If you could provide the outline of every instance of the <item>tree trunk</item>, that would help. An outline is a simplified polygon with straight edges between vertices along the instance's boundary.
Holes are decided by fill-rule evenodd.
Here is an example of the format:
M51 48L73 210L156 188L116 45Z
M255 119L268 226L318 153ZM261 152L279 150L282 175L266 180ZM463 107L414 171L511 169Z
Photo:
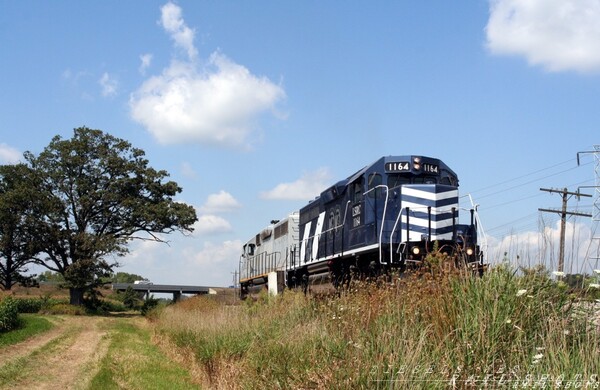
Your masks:
M70 304L79 306L83 305L84 301L83 302L84 295L84 291L86 291L82 288L71 288L69 289L70 295Z
M13 285L12 274L11 275L12 269L12 259L10 255L6 257L6 267L2 270L6 272L5 273L3 283L3 289L6 291L12 290L11 289Z
M13 284L12 279L12 275L11 277L10 273L7 273L3 282L3 286L2 286L5 291L10 291L12 287Z

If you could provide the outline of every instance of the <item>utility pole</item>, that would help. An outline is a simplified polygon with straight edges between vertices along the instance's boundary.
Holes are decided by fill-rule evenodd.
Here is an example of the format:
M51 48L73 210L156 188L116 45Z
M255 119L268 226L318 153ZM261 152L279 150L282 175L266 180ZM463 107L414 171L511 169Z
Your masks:
M592 196L587 194L582 194L578 192L569 192L566 187L562 190L540 188L541 191L545 191L551 193L562 193L562 210L543 209L541 208L538 209L539 211L557 213L561 215L561 228L560 235L559 258L558 271L562 273L564 270L564 253L565 241L566 219L567 215L590 217L592 216L591 214L574 212L567 211L567 203L569 198L574 195L578 197L578 200L581 196L588 197Z

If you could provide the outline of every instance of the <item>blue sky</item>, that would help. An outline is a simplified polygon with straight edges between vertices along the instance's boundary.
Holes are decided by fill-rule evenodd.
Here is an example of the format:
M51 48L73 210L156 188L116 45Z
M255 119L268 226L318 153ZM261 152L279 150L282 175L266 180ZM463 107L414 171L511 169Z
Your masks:
M169 236L170 246L149 242L131 244L131 255L120 260L123 271L141 274L156 282L188 284L229 285L238 260L241 244L271 221L301 207L322 189L384 155L420 154L440 158L459 174L461 195L471 194L479 207L484 228L489 229L490 261L495 261L506 251L529 262L539 261L540 223L551 241L550 252L555 251L559 218L536 209L560 207L561 197L539 191L539 187L568 188L594 184L594 158L587 154L578 168L575 155L600 143L600 0L551 0L322 2L240 1L95 1L0 1L0 163L17 162L24 151L40 152L56 134L69 138L74 127L84 126L104 130L145 150L153 168L167 170L184 189L179 199L195 206L200 218L192 237ZM589 246L590 218L570 219L570 263L581 264ZM592 198L569 201L569 205L591 213ZM555 267L555 255L549 254L549 268Z

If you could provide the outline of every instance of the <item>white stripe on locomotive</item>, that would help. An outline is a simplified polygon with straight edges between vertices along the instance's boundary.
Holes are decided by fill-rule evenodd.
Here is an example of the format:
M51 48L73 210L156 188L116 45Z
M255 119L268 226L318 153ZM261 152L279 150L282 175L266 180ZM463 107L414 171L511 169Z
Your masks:
M325 216L325 212L323 212L319 214L313 240L312 252L312 256L311 259L316 259L318 254L319 244L320 234L321 236Z
M301 242L300 251L300 264L304 264L305 262L306 244L309 237L312 221L310 221L305 224L304 228L303 237Z
M458 197L458 190L455 189L443 192L437 192L437 193L426 191L420 189L404 186L403 185L402 192L402 196L411 196L429 200L442 200L454 197Z

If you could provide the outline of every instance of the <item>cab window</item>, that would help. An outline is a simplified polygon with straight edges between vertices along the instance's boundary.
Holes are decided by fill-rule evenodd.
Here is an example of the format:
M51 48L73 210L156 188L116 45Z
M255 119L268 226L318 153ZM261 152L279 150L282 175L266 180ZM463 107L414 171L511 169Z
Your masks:
M397 187L404 184L410 184L410 180L409 178L398 175L388 175L387 184L389 189Z
M361 179L353 183L353 202L356 203L360 202L362 200L363 192L363 180Z
M413 178L413 182L415 184L435 184L437 183L437 179L435 177L427 176L421 176Z

